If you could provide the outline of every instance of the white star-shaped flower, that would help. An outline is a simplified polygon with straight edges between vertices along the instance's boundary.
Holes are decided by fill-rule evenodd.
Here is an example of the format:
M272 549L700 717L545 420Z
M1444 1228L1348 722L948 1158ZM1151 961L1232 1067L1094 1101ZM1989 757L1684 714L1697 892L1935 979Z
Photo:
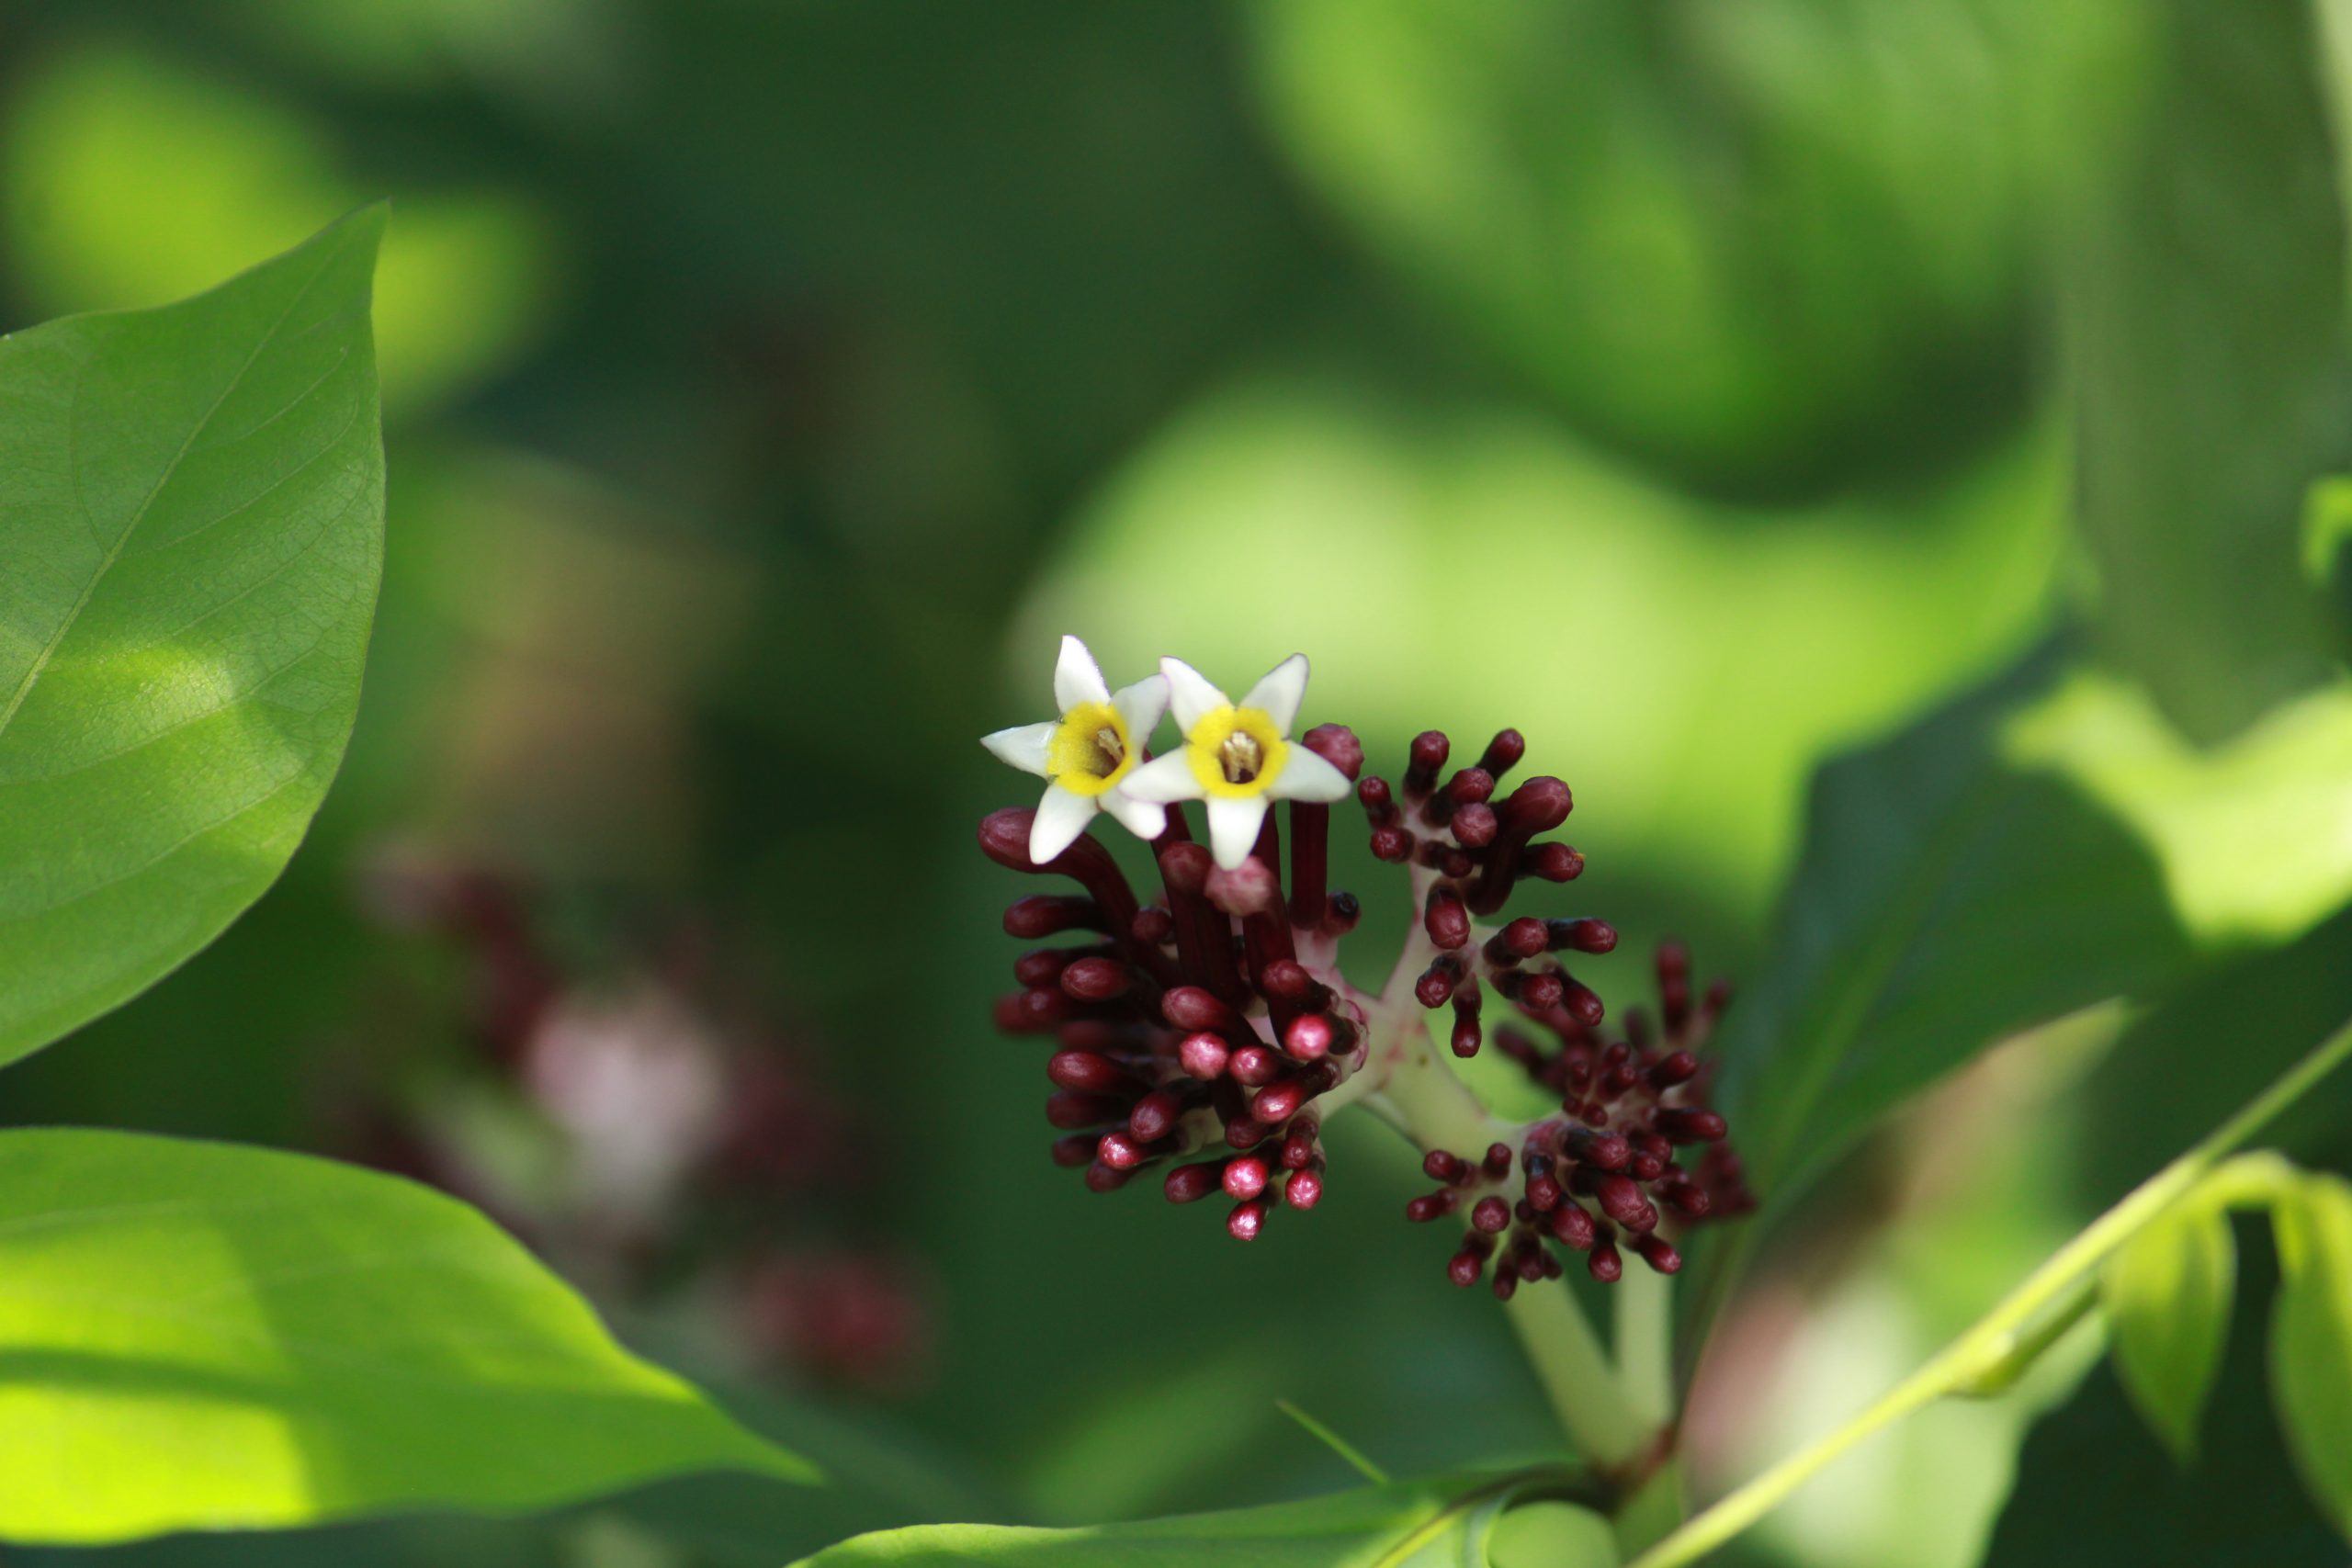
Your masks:
M1043 864L1063 852L1084 832L1098 810L1107 812L1132 832L1149 840L1165 827L1165 807L1133 796L1123 785L1135 775L1143 746L1168 706L1168 681L1158 674L1112 694L1091 653L1077 637L1064 636L1054 676L1054 694L1060 718L1008 728L983 737L982 745L1003 761L1049 781L1034 820L1028 848L1032 861Z
M1125 793L1146 802L1204 799L1212 850L1217 865L1234 871L1248 859L1273 799L1328 803L1345 797L1352 787L1344 774L1318 754L1288 739L1308 680L1308 660L1296 653L1269 671L1237 705L1190 665L1170 657L1160 660L1172 710L1185 739L1182 749L1149 761L1125 781Z

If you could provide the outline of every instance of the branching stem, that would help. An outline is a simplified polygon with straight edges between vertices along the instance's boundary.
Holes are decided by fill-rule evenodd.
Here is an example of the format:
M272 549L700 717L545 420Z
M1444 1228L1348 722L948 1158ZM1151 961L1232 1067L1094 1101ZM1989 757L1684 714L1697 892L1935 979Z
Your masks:
M2012 1358L2049 1311L2064 1305L2118 1247L2201 1182L2229 1154L2248 1140L2352 1055L2352 1022L2346 1023L2188 1151L2158 1171L2071 1239L1973 1325L1847 1424L1782 1460L1689 1520L1631 1563L1628 1568L1678 1568L1698 1561L1757 1522L1835 1460L1872 1434L1947 1394L1965 1389Z

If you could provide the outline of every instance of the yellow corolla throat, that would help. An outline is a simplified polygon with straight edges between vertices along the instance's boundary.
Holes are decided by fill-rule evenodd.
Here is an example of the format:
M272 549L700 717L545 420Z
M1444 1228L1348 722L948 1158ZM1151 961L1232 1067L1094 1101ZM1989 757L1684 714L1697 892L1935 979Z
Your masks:
M1108 703L1080 702L1065 713L1048 744L1047 767L1053 783L1078 795L1091 796L1106 793L1136 765L1126 725L1114 707Z
M1217 707L1204 715L1186 736L1186 756L1196 779L1209 796L1246 797L1263 793L1280 773L1285 762L1289 745L1269 714L1261 709L1227 706Z

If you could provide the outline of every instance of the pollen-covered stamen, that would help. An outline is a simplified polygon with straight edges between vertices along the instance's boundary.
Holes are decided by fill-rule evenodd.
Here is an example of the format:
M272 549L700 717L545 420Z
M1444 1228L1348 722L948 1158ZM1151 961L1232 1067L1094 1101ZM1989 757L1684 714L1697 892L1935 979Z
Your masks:
M1258 739L1247 730L1237 728L1227 736L1216 752L1225 781L1232 784L1246 784L1255 780L1261 771L1266 751Z

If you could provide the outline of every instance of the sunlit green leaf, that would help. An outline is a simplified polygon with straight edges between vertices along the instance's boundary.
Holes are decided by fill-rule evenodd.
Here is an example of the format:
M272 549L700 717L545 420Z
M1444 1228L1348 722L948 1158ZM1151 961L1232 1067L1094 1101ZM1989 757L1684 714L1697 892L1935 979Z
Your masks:
M805 1560L809 1568L857 1568L864 1564L931 1565L999 1563L1013 1568L1177 1568L1226 1564L1238 1568L1450 1568L1482 1562L1486 1536L1507 1501L1540 1487L1540 1479L1523 1475L1495 1478L1443 1477L1343 1493L1297 1503L1072 1529L959 1525L918 1527L859 1537ZM1612 1552L1555 1561L1555 1568L1584 1568L1615 1562Z
M2039 660L1878 747L1829 764L1816 776L1803 858L1776 924L1776 950L1727 1017L1723 1043L1736 1133L1768 1204L1783 1201L1878 1115L2007 1033L2109 996L2131 992L2176 974L2188 953L2147 850L2065 780L2005 761L1997 741L2007 716L2046 688L2048 661Z
M2191 1197L2134 1235L2104 1267L2099 1292L2120 1378L2144 1418L2185 1464L2196 1451L2199 1423L2224 1349L2235 1280L2235 1248L2226 1212Z
M0 339L0 1063L14 1060L134 994L209 942L275 878L301 838L336 768L354 719L381 559L384 479L368 304L382 209L371 209L204 297L153 311L74 318Z
M475 1211L424 1188L348 1167L266 1151L113 1133L45 1130L0 1134L0 1539L93 1544L175 1529L279 1526L429 1506L514 1512L695 1469L737 1468L808 1480L804 1463L745 1431L683 1382L616 1345L584 1303Z
M2342 831L2352 770L2352 687L2338 682L2280 703L2229 740L2197 747L2167 722L2143 689L2106 673L2081 671L2017 716L2005 737L2005 751L2020 765L2049 770L2075 784L2137 833L2156 855L2177 918L2206 946L2270 942L2298 935L2352 897L2352 835Z
M2352 1540L2352 1184L2336 1176L2314 1174L2273 1205L2283 1275L2272 1321L2269 1359L2272 1396L2299 1472L2312 1500L2341 1534Z
M2345 359L2345 243L2308 0L2257 0L2220 7L2194 0L2147 8L2163 26L2165 61L2144 108L2144 134L2133 158L2074 210L2077 224L2060 254L2079 430L2080 522L2101 570L2103 628L2111 646L2149 685L2166 712L2199 740L2233 733L2279 697L2325 676L2332 633L2302 566L2303 495L2311 480L2342 464L2352 397Z
M2041 622L2064 543L2063 464L2047 431L2007 444L1933 483L1855 490L1817 504L1738 504L1689 495L1595 452L1521 409L1351 385L1311 361L1218 389L1170 423L1079 514L1069 547L1031 596L1019 648L1083 625L1106 667L1148 669L1163 649L1193 648L1216 670L1261 669L1303 647L1316 659L1315 713L1356 726L1382 770L1412 734L1437 723L1463 748L1508 723L1528 737L1528 767L1566 777L1579 802L1571 833L1596 867L1640 863L1680 886L1679 921L1697 900L1720 900L1760 919L1787 862L1808 775L1826 751L1882 732L1932 698L2012 660ZM1272 615L1252 593L1166 592L1209 559L1231 558L1269 581L1318 581L1329 591L1293 596ZM1511 567L1507 595L1429 593L1468 540ZM1464 678L1466 649L1482 670L1535 671L1533 679Z
M2027 318L2021 303L2037 209L2097 147L2132 81L2138 20L2128 7L2060 7L2022 0L1758 0L1615 6L1526 0L1464 6L1439 0L1275 0L1247 8L1269 123L1308 179L1378 254L1450 309L1468 339L1487 344L1601 434L1716 479L1781 483L1894 446L1932 446L2001 416Z

